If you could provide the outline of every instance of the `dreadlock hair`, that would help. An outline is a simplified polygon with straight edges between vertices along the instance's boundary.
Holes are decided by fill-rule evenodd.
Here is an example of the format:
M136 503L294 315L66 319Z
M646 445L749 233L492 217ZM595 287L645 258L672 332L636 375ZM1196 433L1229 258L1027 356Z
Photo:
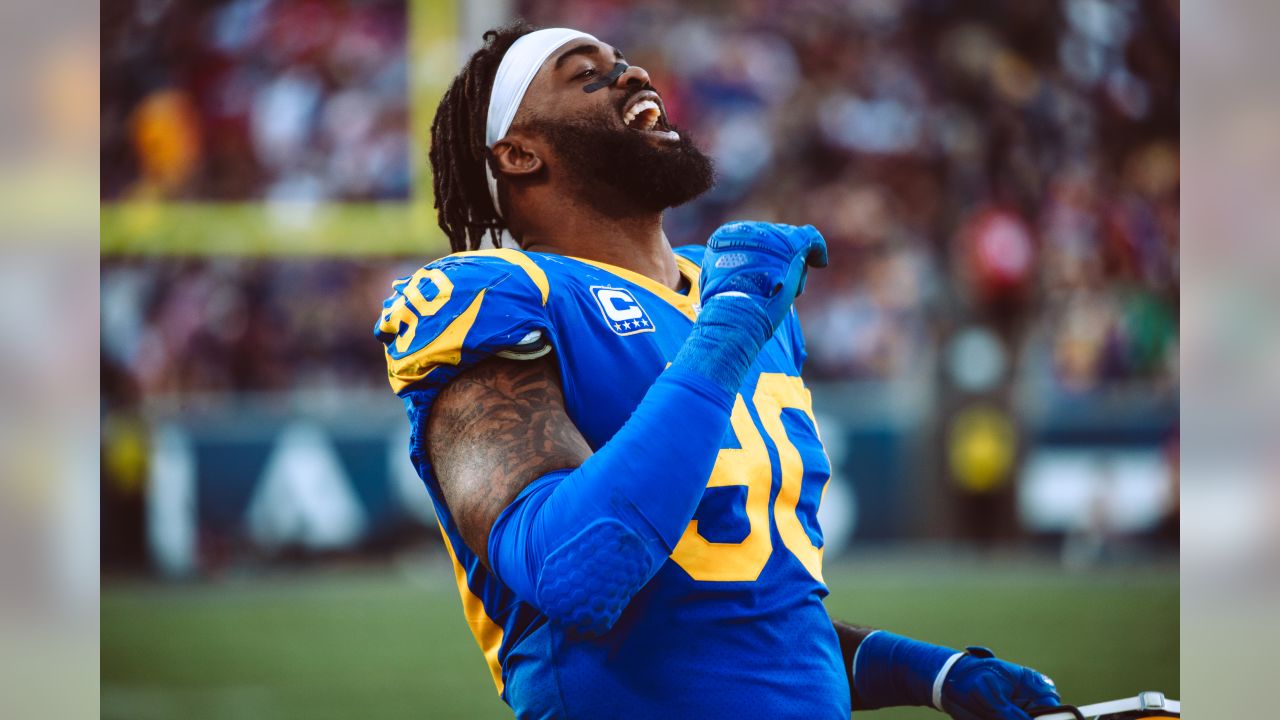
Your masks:
M489 192L484 165L490 161L491 153L485 142L488 105L495 75L503 57L514 41L536 29L520 19L510 24L484 33L484 46L475 52L453 81L441 100L432 124L429 156L433 175L433 186L438 223L448 238L454 252L479 249L486 235L499 247L505 224L495 208Z

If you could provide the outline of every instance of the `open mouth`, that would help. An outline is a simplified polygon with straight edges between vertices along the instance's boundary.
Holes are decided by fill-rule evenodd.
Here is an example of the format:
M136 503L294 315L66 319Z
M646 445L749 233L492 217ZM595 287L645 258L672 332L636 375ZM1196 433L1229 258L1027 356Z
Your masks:
M627 129L648 133L667 140L678 141L680 135L669 126L655 93L647 92L638 94L623 111L622 120Z

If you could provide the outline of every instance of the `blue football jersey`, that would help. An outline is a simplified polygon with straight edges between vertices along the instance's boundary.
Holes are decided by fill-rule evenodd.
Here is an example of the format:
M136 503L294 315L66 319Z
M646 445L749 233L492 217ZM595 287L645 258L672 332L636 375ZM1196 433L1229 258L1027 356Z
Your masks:
M432 472L426 445L425 424L434 398L459 373L488 357L534 358L555 351L568 413L593 450L601 447L618 431L683 343L696 319L701 246L677 249L678 268L692 287L686 296L627 269L571 257L506 249L460 253L445 257L394 283L375 331L385 346L390 385L403 400L411 423L411 458L435 504L445 545L452 558L466 619L487 661L498 691L519 718L790 718L846 720L850 715L849 687L834 629L823 605L822 538L816 515L830 472L800 371L806 353L794 311L760 353L735 401L730 425L697 511L668 560L632 599L611 631L589 639L569 633L505 587L464 544ZM636 453L662 453L661 447L636 447Z

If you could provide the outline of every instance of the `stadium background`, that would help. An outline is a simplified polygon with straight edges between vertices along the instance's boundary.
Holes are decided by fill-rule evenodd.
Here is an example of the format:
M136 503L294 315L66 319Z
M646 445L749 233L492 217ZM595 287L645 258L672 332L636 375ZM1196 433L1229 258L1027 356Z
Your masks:
M806 371L836 474L823 506L832 615L956 645L981 642L1054 675L1068 698L1082 704L1152 688L1178 695L1178 3L1160 0L745 2L333 2L320 0L128 1L102 7L102 703L104 717L504 717L460 612L455 586L418 481L405 461L407 424L385 384L371 324L390 281L448 250L433 221L425 144L436 99L485 29L520 14L535 23L579 26L620 47L649 70L670 111L716 158L722 181L709 196L669 214L666 230L674 243L695 242L732 217L816 224L831 242L833 267L814 275L799 307L812 354ZM872 717L935 717L927 711L889 711Z

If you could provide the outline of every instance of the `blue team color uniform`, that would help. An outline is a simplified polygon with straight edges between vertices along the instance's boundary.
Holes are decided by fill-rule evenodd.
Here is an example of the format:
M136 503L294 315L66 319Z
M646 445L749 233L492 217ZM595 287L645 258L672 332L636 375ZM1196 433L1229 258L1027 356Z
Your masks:
M593 449L601 447L616 433L681 346L694 322L701 246L677 249L677 263L693 289L685 296L626 269L568 257L506 249L454 254L394 283L375 332L386 345L389 381L405 404L411 423L411 458L434 500L446 546L452 557L466 618L487 660L499 693L520 718L622 718L841 719L850 717L849 688L834 630L823 606L822 535L815 516L831 470L814 425L809 393L798 378L805 351L794 311L763 350L736 398L731 424L697 512L669 559L631 601L612 630L594 639L567 633L505 587L464 544L433 476L425 443L425 424L434 398L459 372L492 355L531 359L555 350L568 413ZM662 447L636 447L635 453L662 453Z

